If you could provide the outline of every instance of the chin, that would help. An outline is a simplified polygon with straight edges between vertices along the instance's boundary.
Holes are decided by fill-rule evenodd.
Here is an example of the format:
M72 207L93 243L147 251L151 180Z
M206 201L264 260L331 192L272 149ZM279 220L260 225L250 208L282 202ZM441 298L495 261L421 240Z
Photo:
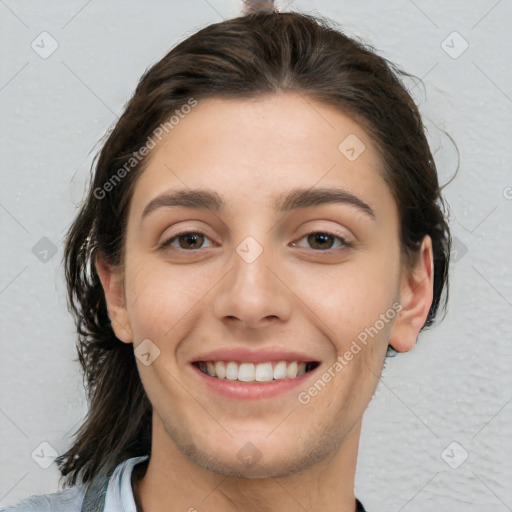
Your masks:
M272 478L283 477L298 473L304 470L327 457L331 454L334 447L332 441L317 444L306 443L310 446L297 446L297 442L292 445L287 445L279 442L271 443L268 439L264 440L233 441L232 446L225 444L222 448L217 445L212 447L210 442L203 445L189 444L177 445L184 455L196 464L210 471L228 476L240 478ZM307 443L303 438L302 442Z

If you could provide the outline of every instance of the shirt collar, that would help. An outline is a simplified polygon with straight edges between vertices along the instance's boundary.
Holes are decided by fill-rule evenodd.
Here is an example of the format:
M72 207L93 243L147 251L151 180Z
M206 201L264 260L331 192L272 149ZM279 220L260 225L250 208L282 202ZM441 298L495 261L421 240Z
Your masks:
M101 512L137 512L132 488L131 479L133 468L138 464L149 459L149 455L144 456L134 457L124 461L117 466L109 479L103 485L95 486L91 486L91 492L87 493L89 495L84 501L81 512L95 512L99 510L98 504L104 502L104 506ZM356 499L357 511L366 511L360 501Z
M81 512L137 512L131 482L131 477L133 469L139 463L147 460L150 456L146 456L134 457L126 460L119 464L114 470L110 478L101 478L94 481L88 486L81 508Z
M131 482L131 476L134 466L143 461L147 460L150 456L141 456L128 459L116 467L109 481L103 512L137 512Z

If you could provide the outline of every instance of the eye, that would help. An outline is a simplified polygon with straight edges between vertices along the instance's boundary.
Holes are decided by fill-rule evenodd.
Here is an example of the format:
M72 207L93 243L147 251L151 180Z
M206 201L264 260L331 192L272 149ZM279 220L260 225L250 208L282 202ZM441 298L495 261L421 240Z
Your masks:
M315 248L321 251L351 247L351 244L342 237L329 232L318 231L309 233L303 236L300 240L306 238L309 244ZM333 247L333 243L336 239L340 241L339 247ZM291 245L298 246L295 242Z
M210 240L204 233L200 232L181 232L161 244L160 248L172 247L177 249L190 250L188 249L195 250L205 247L201 247L205 239ZM179 247L174 246L174 241L178 241Z

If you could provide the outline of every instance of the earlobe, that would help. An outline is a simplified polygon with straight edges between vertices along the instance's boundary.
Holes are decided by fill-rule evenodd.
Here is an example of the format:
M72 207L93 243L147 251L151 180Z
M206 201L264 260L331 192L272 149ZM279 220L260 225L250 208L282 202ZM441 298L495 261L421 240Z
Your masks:
M124 291L124 279L122 273L104 261L104 259L98 254L95 261L96 271L99 277L104 291L108 314L112 324L112 328L117 338L124 343L133 343L133 334L127 312Z
M414 269L404 269L400 290L400 302L402 308L393 325L389 343L398 352L404 352L412 349L415 344L421 329L425 323L433 300L433 280L434 276L432 239L427 234L423 240Z

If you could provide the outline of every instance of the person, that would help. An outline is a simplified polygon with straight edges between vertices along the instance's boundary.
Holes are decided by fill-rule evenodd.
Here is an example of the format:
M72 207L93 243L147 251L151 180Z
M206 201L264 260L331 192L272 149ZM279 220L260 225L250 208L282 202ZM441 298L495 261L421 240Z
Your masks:
M64 258L69 303L77 321L79 360L85 375L90 409L69 450L56 459L67 488L54 494L30 497L8 511L38 511L292 511L352 512L365 509L353 492L362 418L375 390L389 351L411 351L423 329L430 327L447 301L450 232L436 169L419 112L402 79L406 74L365 44L345 35L328 19L299 12L252 12L204 27L181 42L143 75L132 98L101 148L87 197L67 234Z

